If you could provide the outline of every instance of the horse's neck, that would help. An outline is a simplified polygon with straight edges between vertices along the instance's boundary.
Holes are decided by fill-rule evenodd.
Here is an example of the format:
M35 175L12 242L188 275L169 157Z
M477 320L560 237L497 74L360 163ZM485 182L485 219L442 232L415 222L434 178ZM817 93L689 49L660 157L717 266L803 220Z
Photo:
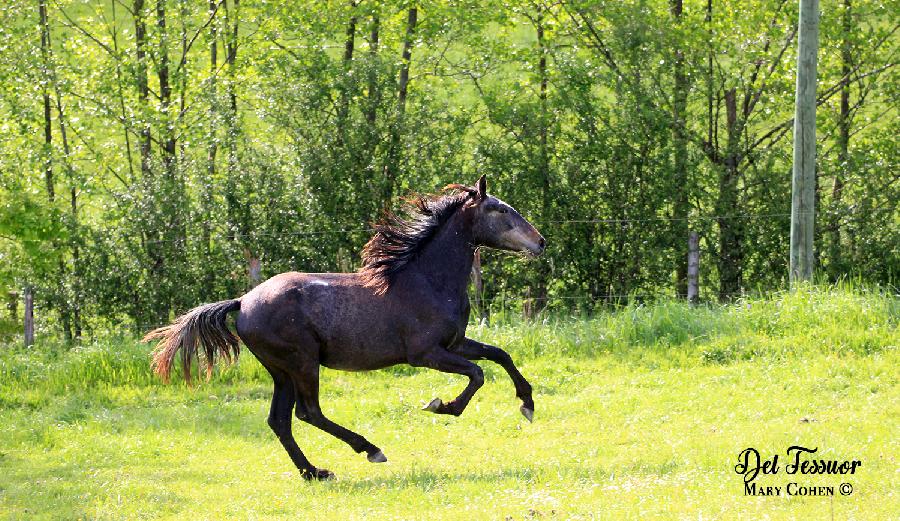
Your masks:
M466 294L469 276L471 272L474 255L474 249L472 233L464 224L462 215L457 213L438 231L436 235L424 248L418 259L418 268L425 276L433 290L450 298L464 298Z

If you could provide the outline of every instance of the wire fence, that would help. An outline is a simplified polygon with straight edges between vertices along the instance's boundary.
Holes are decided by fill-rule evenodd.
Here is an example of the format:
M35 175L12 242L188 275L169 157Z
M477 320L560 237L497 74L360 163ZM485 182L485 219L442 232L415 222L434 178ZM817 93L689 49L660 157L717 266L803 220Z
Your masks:
M537 309L554 308L556 303L565 303L567 308L576 305L616 305L647 302L670 298L685 299L689 295L671 292L635 293L626 293L563 295L549 295L545 297L502 294L486 297L482 295L472 299L474 313L501 313L512 311L514 305L531 306ZM679 222L714 222L737 219L748 220L775 220L788 219L793 215L789 212L773 213L714 215L700 215L684 217L659 216L639 218L594 218L553 220L545 221L545 225L563 226L577 224L625 224ZM333 228L297 230L292 231L251 233L249 237L256 238L264 237L277 238L332 235L371 234L377 231L373 226L354 226L343 225ZM85 330L92 334L114 334L124 332L132 332L149 331L167 325L171 322L157 323L136 323L126 320L111 323L105 320L101 320L102 325L93 326L86 325ZM135 237L130 238L144 245L169 243L183 245L187 238L147 240ZM0 238L22 242L36 242L52 244L58 247L60 243L47 240L23 238L15 239L0 236ZM746 292L724 295L712 291L716 298L730 298L746 296Z
M549 220L541 224L561 226L575 224L622 224L664 222L718 222L738 219L743 220L778 220L789 219L793 213L787 212L779 213L743 214L717 215L702 215L683 217L670 217L664 216L640 218L600 218ZM250 238L281 238L292 237L332 235L346 235L367 233L372 234L378 230L370 225L342 225L334 228L314 229L274 232L251 232L246 235ZM145 245L172 244L182 245L189 240L186 236L172 239L152 239L148 240L140 237L131 236L126 238ZM0 235L0 237L14 242L32 243L60 244L53 239L15 238ZM798 216L808 215L805 211L798 214ZM222 233L228 234L233 232L227 231Z
M649 303L669 299L686 299L688 294L656 292L658 293L627 293L592 295L554 295L543 297L512 295L499 295L475 300L470 298L472 306L472 319L476 320L481 319L479 305L492 316L514 312L521 313L523 308L507 306L511 303L529 304L548 310L553 309L553 302L564 302L568 304L575 302L582 302L606 306L610 304L620 305ZM158 328L171 325L173 320L157 323L136 323L132 320L125 319L117 321L100 320L100 324L85 324L84 329L88 336L107 336L143 334ZM745 297L751 295L747 291L728 295L728 297ZM46 324L36 324L36 330L47 331ZM538 312L535 316L542 314Z

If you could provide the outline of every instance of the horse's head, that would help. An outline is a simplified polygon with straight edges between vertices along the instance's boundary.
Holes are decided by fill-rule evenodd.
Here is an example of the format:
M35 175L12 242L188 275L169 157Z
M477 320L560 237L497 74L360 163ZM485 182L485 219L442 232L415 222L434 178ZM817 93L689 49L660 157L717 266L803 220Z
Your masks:
M472 229L476 245L511 251L523 252L536 256L540 255L545 249L545 239L530 222L525 219L516 209L501 200L486 193L486 179L483 175L473 187L458 187L470 192L472 196L472 201L467 209L471 214Z

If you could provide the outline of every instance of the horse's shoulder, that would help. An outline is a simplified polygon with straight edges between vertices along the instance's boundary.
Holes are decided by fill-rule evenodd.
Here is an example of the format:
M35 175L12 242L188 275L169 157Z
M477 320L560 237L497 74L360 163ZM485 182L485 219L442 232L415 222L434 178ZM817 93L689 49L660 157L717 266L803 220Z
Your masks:
M468 307L455 299L449 299L433 294L420 294L413 305L407 304L403 306L407 324L414 336L419 337L428 343L436 343L445 344L452 343L454 339L463 335L468 321Z

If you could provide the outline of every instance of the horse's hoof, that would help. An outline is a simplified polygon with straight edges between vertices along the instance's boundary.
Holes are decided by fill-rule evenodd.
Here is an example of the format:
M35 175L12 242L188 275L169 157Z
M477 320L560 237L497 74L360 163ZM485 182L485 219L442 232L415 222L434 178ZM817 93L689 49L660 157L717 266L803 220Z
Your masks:
M380 463L387 462L387 458L380 449L376 452L368 455L367 456L368 461L374 463Z
M523 405L523 406L520 407L520 411L522 414L530 423L533 422L533 416L534 412L533 409L528 408Z
M326 469L315 469L313 472L305 471L302 474L303 478L308 481L317 480L319 481L332 480L336 479L334 473Z
M427 405L422 410L432 412L437 412L438 410L443 404L442 400L439 398L435 398Z

